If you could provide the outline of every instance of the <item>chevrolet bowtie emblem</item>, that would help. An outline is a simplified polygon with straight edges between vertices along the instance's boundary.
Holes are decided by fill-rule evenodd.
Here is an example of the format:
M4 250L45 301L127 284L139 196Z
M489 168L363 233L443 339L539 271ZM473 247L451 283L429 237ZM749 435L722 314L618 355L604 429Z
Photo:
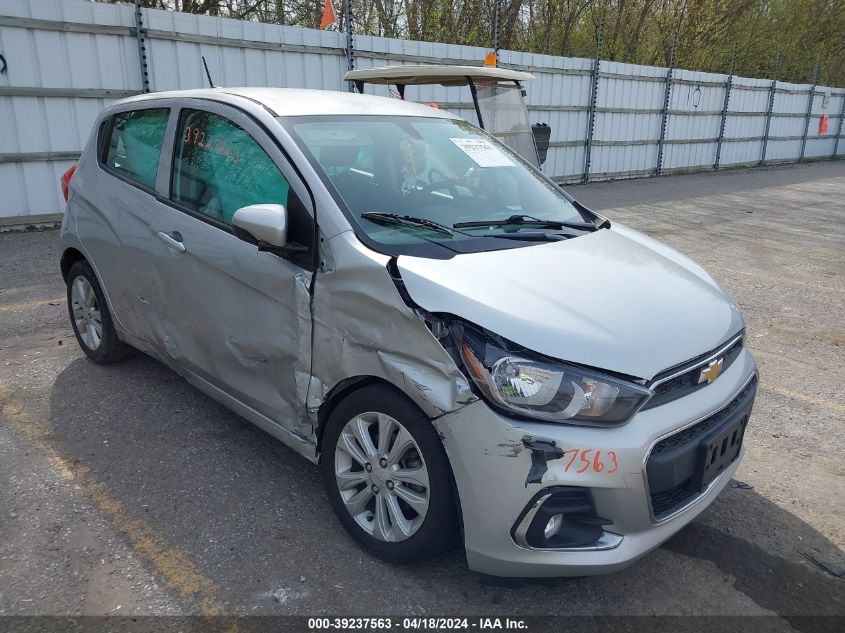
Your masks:
M701 371L698 381L698 383L706 382L711 383L719 376L723 368L723 358L719 358L709 363L707 367Z

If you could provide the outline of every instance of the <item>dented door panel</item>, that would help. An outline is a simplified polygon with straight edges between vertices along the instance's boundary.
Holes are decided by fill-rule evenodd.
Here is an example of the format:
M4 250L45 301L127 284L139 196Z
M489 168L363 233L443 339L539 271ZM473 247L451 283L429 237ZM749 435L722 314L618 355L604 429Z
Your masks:
M287 432L278 434L302 452L304 445L313 445L313 430L305 406L311 366L311 271L276 254L259 251L255 245L237 238L226 224L169 201L151 229L153 236L176 235L181 248L167 248L149 264L158 290L159 302L156 337L161 343L161 351L170 364L199 379L194 381L209 393L217 390L252 418L262 420L261 425L273 424ZM159 174L160 195L171 197L171 170L176 134L181 137L179 112L183 109L211 113L239 127L283 176L289 188L288 193L302 201L304 212L313 217L310 193L274 140L266 132L267 120L258 125L256 119L229 105L188 98L177 100L165 144L165 158ZM205 151L220 152L222 146L208 141ZM229 189L230 198L238 193Z
M154 271L161 289L166 318L157 321L165 353L168 357L299 436L311 438L311 426L304 411L307 383L300 378L309 374L311 330L309 286L311 273L274 255L266 253L226 232L174 209L166 228L181 233L186 251L157 258Z

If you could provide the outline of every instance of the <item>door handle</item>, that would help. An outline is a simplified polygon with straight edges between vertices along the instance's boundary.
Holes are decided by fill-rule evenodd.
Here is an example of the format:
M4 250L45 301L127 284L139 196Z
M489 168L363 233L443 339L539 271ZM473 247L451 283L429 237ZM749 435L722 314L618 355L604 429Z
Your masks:
M177 231L173 231L172 233L158 232L158 237L170 247L180 253L185 253L186 248L182 241L182 235Z

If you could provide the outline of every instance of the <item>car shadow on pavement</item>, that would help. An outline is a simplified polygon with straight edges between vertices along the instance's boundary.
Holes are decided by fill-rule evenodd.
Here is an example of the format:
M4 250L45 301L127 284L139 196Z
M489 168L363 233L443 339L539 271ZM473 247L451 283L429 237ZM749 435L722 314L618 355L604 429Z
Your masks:
M50 399L50 443L64 459L83 466L86 477L105 489L133 519L148 525L155 537L183 554L216 585L222 603L233 613L307 613L428 614L711 613L719 607L717 589L695 586L695 578L720 576L720 581L747 595L759 606L782 615L845 614L843 582L803 560L799 552L813 547L825 556L842 555L834 544L806 523L750 489L729 489L699 520L628 570L604 577L520 583L511 588L485 586L466 566L462 550L456 547L434 562L403 567L386 564L367 555L342 530L327 502L317 468L267 434L218 405L157 361L140 354L122 363L102 367L82 358L72 361L55 380ZM696 576L689 570L697 565L707 568ZM767 539L756 539L753 531L762 529ZM802 630L800 618L793 625Z

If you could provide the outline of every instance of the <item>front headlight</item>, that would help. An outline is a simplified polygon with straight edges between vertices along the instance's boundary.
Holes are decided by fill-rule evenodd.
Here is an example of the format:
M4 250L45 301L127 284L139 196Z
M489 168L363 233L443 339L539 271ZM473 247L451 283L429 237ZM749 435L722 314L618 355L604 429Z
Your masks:
M638 385L577 366L535 357L528 353L508 351L503 343L496 342L474 329L460 326L455 329L457 347L470 376L478 387L495 405L520 415L546 421L593 425L617 425L625 422L640 408L651 395L649 390Z

